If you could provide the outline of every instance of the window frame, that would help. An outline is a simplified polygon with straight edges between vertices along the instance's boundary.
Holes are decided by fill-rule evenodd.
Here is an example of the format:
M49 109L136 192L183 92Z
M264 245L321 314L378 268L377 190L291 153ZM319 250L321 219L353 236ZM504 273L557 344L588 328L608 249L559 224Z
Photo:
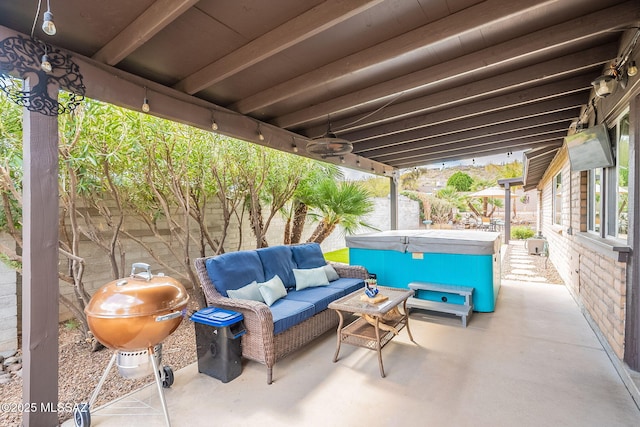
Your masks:
M553 177L552 192L552 224L558 226L562 226L562 172L560 171Z
M621 234L619 208L622 191L619 191L620 183L619 184L620 169L625 166L619 164L622 158L621 153L622 145L621 130L626 122L626 133L627 137L625 141L627 154L626 158L628 170L630 141L629 132L629 123L630 113L628 108L614 119L608 128L615 164L606 168L595 168L588 171L587 190L587 232L604 239L612 239L627 242L629 234ZM598 184L597 179L598 172L601 176ZM597 200L598 188L599 186L599 200ZM628 213L628 202L625 208ZM627 195L629 190L627 187Z

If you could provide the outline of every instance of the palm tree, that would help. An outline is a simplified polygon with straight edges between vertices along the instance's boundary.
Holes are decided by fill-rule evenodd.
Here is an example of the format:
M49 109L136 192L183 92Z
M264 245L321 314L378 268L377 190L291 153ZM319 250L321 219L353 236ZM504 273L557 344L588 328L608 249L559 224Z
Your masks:
M318 225L307 241L320 243L332 233L339 223L346 233L352 233L361 227L372 227L361 221L362 217L372 212L374 208L369 192L355 182L337 182L331 179L325 179L320 182L316 189L316 198L318 202L314 215L320 219Z
M317 198L317 188L323 180L341 180L343 175L339 168L333 165L323 165L317 162L313 167L309 169L307 174L301 178L299 183L289 204L286 206L281 211L286 220L283 240L285 244L294 244L300 242L309 208L317 207L320 202Z

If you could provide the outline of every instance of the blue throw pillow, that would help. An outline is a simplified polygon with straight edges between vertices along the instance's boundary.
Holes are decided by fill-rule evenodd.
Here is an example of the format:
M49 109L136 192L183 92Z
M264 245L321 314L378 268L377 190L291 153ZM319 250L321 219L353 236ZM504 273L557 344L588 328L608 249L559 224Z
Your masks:
M239 289L254 281L259 282L265 282L265 277L261 261L256 251L240 251L238 252L231 252L210 258L206 262L206 268L209 276L214 284L217 291L223 296L228 297L227 289Z
M278 275L286 288L295 286L295 278L292 270L297 267L294 263L291 250L289 246L276 246L272 247L264 248L256 251L263 265L265 279L269 280Z
M293 258L296 264L298 269L305 269L321 267L326 264L320 245L317 243L305 243L307 244L293 245L290 247L293 254Z

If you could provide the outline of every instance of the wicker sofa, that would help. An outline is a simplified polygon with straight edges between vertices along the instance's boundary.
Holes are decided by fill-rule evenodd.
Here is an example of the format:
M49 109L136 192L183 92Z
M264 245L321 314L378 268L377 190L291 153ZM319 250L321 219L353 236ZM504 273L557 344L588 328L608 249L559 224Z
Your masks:
M300 348L338 324L338 315L326 307L329 303L362 287L369 274L364 267L333 263L329 264L332 268L326 267L327 263L318 244L311 243L291 246L277 246L255 250L232 252L216 256L196 259L195 266L208 305L227 309L243 313L246 332L242 337L242 356L267 365L267 383L272 384L274 364L290 353ZM264 286L280 279L287 293L273 302L267 294L267 302L260 301L260 295L254 299L256 289L260 288L264 295ZM318 277L318 269L324 269L328 284L316 285L300 289L305 277Z

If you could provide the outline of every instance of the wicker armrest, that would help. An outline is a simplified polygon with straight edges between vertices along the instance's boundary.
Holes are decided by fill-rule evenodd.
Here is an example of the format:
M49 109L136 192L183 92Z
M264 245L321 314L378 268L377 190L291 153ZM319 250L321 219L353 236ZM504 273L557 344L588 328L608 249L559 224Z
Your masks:
M220 297L212 301L208 301L209 304L214 306L244 313L250 312L255 314L259 318L269 322L273 325L272 315L270 309L265 303L257 301L224 297Z
M205 263L205 258L199 258L194 261L197 274L206 299L207 304L210 305L235 311L241 312L246 319L251 320L258 320L262 323L266 323L268 328L273 329L273 321L271 312L268 306L263 302L241 299L234 299L222 296L216 289L206 270Z
M362 266L344 264L344 263L329 262L334 268L340 277L345 278L355 278L366 279L370 276L366 268Z

